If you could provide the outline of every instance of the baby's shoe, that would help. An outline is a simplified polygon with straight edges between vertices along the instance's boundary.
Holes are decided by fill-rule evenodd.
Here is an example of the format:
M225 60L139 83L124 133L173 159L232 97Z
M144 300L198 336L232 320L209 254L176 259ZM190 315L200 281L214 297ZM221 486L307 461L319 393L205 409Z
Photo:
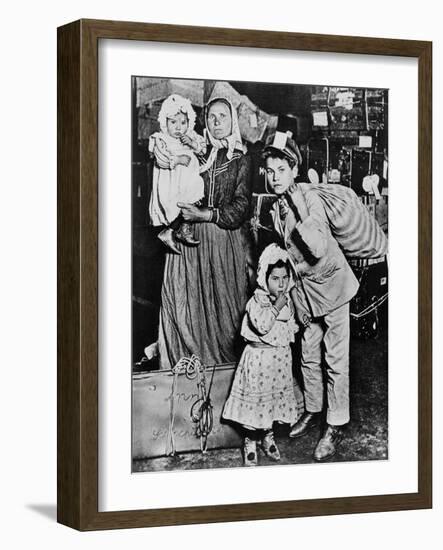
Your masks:
M187 222L182 222L178 230L176 231L175 236L178 240L185 244L192 246L197 246L201 242L194 237L191 224Z
M175 253L180 255L181 253L180 249L178 248L174 238L174 232L172 228L168 227L167 228L163 230L158 234L158 238L171 250Z
M262 440L262 448L267 457L275 461L280 461L280 453L277 447L274 439L274 435L272 430L266 432Z
M257 454L256 441L245 436L243 449L244 457L244 466L257 466Z

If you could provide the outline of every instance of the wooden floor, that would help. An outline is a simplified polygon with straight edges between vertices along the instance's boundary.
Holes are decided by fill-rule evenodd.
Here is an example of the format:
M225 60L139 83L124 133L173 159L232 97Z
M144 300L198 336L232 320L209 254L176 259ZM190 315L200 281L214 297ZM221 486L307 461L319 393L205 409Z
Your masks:
M336 454L331 460L337 462L379 460L388 460L388 350L386 334L382 333L377 339L365 340L352 339L351 343L350 384L351 420L345 430L345 436ZM186 470L208 468L242 467L241 449L222 449L209 451L205 454L198 452L181 454L175 456L133 461L133 472L141 472L172 470ZM316 428L301 438L294 440L287 438L288 428L282 427L276 430L276 439L281 455L280 464L304 464L313 462L312 454L320 435L320 428ZM276 465L260 452L259 457L259 466Z

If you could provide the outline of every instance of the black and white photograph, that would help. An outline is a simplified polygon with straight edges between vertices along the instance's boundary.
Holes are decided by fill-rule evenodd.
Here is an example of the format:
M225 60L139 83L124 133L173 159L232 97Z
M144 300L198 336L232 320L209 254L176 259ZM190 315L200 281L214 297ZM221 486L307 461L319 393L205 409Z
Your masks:
M148 76L132 76L132 472L142 472L381 460L388 460L388 89L252 82L177 79Z
M442 355L442 273L443 185L432 185L443 143L441 109L443 41L437 2L401 6L375 0L362 10L318 0L313 4L277 0L270 5L226 0L221 4L87 0L73 3L25 2L5 4L3 112L3 298L3 456L4 547L26 548L44 540L45 550L138 547L225 550L227 545L266 550L280 544L331 550L373 550L374 546L411 550L439 546L442 521L443 401L435 391L443 381L443 369L433 367Z

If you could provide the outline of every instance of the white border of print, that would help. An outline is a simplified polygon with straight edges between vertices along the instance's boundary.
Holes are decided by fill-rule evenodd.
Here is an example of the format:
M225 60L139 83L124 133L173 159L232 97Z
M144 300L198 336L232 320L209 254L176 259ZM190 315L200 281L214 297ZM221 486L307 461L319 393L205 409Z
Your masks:
M418 257L417 178L418 146L417 124L418 116L418 64L416 59L381 56L311 53L278 50L154 43L117 40L99 40L99 410L99 511L123 510L386 494L417 492L418 357ZM222 80L240 80L389 88L389 229L390 233L389 284L389 459L384 461L281 466L268 468L209 470L131 474L131 151L131 75Z

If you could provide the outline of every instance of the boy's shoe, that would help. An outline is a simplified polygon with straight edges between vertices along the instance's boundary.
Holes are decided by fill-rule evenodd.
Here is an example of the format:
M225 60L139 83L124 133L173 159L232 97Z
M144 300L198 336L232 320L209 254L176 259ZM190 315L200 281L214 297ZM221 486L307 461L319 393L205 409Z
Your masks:
M272 430L266 433L262 440L262 448L267 457L275 461L280 461L280 453L274 439L274 435Z
M343 431L341 426L337 426L327 425L327 428L321 439L319 441L314 452L314 459L317 461L324 461L330 458L336 454L337 447L341 440L343 436Z
M200 241L194 238L191 224L187 222L182 222L179 228L175 233L175 237L181 242L190 246L196 246L200 244Z
M175 253L180 255L181 253L180 249L178 248L174 238L174 232L172 228L168 227L160 232L158 235L158 237L169 249Z
M300 437L306 434L310 430L318 425L320 416L319 413L311 413L306 411L298 421L291 427L291 431L289 433L289 438L295 438Z
M258 461L257 460L257 450L256 441L245 436L243 449L244 457L244 466L257 466Z

